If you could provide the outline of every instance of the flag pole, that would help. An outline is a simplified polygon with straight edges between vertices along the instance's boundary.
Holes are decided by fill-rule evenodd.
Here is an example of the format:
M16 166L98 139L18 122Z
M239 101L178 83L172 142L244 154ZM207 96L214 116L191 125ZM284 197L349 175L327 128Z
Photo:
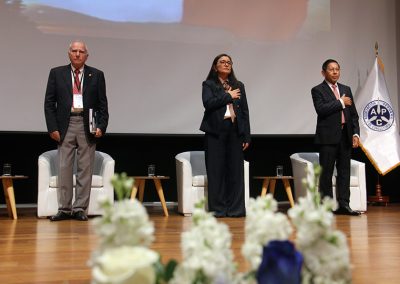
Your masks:
M375 188L375 195L373 196L368 196L368 203L382 205L380 204L384 204L386 207L388 202L389 204L389 197L387 196L383 196L382 193L382 188L379 179L380 179L380 175L381 174L377 173L377 182Z
M386 207L388 202L389 204L389 197L387 196L383 196L382 193L382 187L380 183L380 174L378 171L377 176L377 182L375 188L375 195L373 196L368 196L368 203L377 204L384 204ZM377 58L378 56L378 42L376 42L375 45L375 54Z

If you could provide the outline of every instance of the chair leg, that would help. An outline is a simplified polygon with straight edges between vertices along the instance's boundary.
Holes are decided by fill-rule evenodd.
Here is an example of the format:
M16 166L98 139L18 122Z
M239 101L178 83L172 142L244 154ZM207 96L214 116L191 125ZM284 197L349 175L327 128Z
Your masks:
M273 196L274 196L276 181L277 180L273 179L270 181L270 185L269 189L270 187L270 192L272 195Z
M163 208L164 214L164 215L168 217L169 216L163 192L163 187L162 189L161 183L159 179L154 179L155 186L161 202Z
M294 202L291 190L290 182L288 180L284 179L283 180L282 179L284 186L286 190L287 195L291 206L292 207L294 206Z
M146 180L144 179L140 181L139 188L139 200L142 204L143 202L144 196L144 192Z
M266 177L263 181L262 187L261 196L265 196L267 193L270 180L267 178Z

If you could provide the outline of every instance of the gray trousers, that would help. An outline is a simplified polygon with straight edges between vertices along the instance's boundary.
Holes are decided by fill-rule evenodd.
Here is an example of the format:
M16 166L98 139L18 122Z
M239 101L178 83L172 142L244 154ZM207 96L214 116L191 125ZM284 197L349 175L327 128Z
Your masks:
M84 129L83 117L79 116L71 116L68 129L65 137L62 143L58 146L59 166L59 170L58 181L59 185L58 196L58 202L59 210L67 213L87 210L89 203L93 170L93 165L95 156L96 144L91 144L87 141ZM73 172L75 157L76 159L76 175L75 198L74 202L72 205L73 193Z

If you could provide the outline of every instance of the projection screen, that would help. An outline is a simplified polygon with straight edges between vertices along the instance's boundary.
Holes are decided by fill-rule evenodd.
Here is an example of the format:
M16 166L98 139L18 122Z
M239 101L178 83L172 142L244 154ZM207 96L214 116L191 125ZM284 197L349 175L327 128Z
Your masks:
M0 131L46 131L43 107L45 89L50 68L68 64L67 50L70 42L76 39L85 41L90 49L87 64L105 71L110 117L108 133L197 134L204 110L201 99L201 84L210 69L213 58L221 52L232 55L236 76L245 84L249 105L252 134L314 134L316 119L309 90L322 81L321 64L326 58L335 58L341 63L342 71L341 83L351 85L354 94L363 83L374 60L374 44L378 41L393 105L397 106L396 42L395 37L395 0L353 0L344 1L328 0L125 0L114 1L96 0L32 0L20 1L0 1L0 84L1 88Z

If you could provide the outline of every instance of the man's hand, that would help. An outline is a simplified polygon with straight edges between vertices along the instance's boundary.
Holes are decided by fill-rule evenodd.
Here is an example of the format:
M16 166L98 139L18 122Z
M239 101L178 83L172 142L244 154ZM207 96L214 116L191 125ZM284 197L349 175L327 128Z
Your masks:
M58 142L60 142L60 135L59 131L54 131L49 134L51 138L52 139Z
M247 149L249 147L250 143L243 143L242 146L243 151Z
M355 148L359 147L359 137L357 136L353 136L352 143L352 147Z
M351 98L348 97L344 94L341 98L345 106L351 106L352 104L352 102Z
M100 138L102 136L102 132L101 129L97 128L96 131L95 136L96 138Z

